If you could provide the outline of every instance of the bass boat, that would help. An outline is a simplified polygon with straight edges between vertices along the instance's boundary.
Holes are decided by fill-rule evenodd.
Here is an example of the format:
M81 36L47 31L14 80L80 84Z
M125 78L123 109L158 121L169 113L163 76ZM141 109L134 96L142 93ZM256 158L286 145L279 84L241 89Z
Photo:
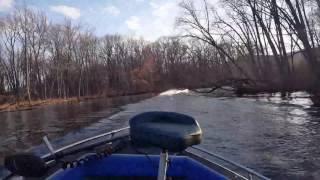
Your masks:
M192 117L182 114L171 112L146 112L135 116L129 120L129 127L118 129L79 141L55 150L47 137L44 137L44 142L48 148L50 153L40 156L30 153L21 153L5 157L5 167L12 173L5 179L14 179L18 178L27 179L73 180L79 179L94 180L108 179L109 180L179 180L214 180L235 179L252 180L256 179L267 180L268 178L250 169L216 154L208 151L199 146L202 139L202 131L197 121Z

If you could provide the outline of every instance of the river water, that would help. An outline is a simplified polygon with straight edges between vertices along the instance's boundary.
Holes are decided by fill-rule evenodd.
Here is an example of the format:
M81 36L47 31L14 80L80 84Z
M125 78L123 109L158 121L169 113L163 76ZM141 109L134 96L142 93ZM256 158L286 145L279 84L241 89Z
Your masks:
M199 122L204 134L204 140L201 146L220 155L240 163L261 173L273 179L320 179L320 109L313 107L306 93L297 92L292 94L290 98L282 99L278 94L266 95L259 97L245 97L241 98L229 97L222 98L210 97L183 90L171 90L154 97L147 99L150 95L116 98L112 100L99 100L78 104L61 105L49 106L29 111L5 113L0 114L0 153L0 157L13 152L32 148L39 153L42 146L34 147L41 142L42 135L48 135L55 147L58 147L85 137L128 125L128 119L141 112L157 110L180 112L195 117Z

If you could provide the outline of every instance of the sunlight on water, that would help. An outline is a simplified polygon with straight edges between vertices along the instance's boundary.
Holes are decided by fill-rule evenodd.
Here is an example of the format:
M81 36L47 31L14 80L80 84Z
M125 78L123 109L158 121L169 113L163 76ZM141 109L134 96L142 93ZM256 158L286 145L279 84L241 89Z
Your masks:
M312 101L308 98L294 98L290 100L289 103L292 104L300 105L305 107L309 107L313 105Z
M304 92L293 92L295 93L291 93L290 96L286 97L281 97L281 95L280 93L268 94L260 94L259 102L260 101L261 101L278 104L289 104L293 105L300 106L307 108L311 107L313 104L311 100L310 101L310 96L308 93Z
M296 108L294 109L293 110L289 112L289 114L294 115L300 116L305 117L303 116L308 114L303 110Z

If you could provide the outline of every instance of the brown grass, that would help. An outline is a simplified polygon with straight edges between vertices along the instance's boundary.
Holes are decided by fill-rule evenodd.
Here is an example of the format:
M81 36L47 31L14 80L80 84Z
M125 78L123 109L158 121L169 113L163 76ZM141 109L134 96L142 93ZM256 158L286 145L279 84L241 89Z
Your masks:
M129 93L113 92L115 93L110 93L101 95L89 96L83 96L78 99L77 97L65 98L67 99L61 98L56 98L41 100L34 100L29 103L29 101L9 102L8 102L1 104L0 102L0 112L4 112L17 111L29 110L40 107L48 105L60 104L67 103L78 103L82 101L86 101L101 98L109 98L125 96L137 95L149 93L156 93L154 92L143 92Z
M76 98L72 97L72 98L63 99L63 98L40 100L34 100L29 103L29 101L22 101L15 103L8 103L0 104L0 112L15 111L25 110L29 110L38 107L48 105L66 103L77 103L80 101ZM88 99L88 97L85 98Z

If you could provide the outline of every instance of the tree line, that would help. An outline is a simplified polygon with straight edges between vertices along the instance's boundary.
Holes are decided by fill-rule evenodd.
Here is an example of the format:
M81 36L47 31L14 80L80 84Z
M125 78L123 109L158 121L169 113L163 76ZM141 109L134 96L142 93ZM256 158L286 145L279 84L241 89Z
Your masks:
M207 87L223 80L238 79L250 79L256 87L270 88L276 91L308 90L314 94L318 94L320 73L319 54L317 50L320 44L319 31L320 15L319 11L320 5L320 0L222 0L218 3L222 6L213 6L205 0L195 1L185 0L180 3L182 14L177 20L177 28L183 30L183 35L172 37L162 37L154 42L118 35L106 35L98 38L88 27L66 20L62 23L52 23L42 12L24 8L17 9L12 13L0 19L0 93L5 97L12 97L14 101L55 98L62 98L101 95L116 95L131 94L164 90L168 88L184 88ZM296 58L298 54L302 56L302 60L308 68L302 71Z
M187 41L177 37L163 37L155 42L148 42L142 39L135 39L118 35L106 35L102 37L98 37L86 27L68 21L58 24L51 23L44 14L27 8L21 8L1 19L0 24L0 93L5 97L13 97L15 101L26 100L30 101L38 99L78 97L83 96L129 94L157 91L172 87L184 87L203 86L214 80L206 78L211 75L223 76L223 63L219 61L218 53L216 49L205 43L191 40Z

